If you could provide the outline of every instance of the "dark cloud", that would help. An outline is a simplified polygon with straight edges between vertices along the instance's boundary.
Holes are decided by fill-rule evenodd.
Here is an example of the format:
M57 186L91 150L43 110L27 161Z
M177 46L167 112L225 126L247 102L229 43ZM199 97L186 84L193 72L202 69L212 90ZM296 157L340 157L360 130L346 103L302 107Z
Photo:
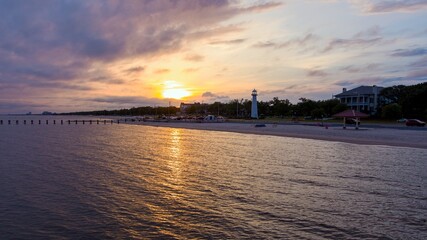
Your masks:
M398 49L394 51L391 55L393 56L402 57L410 57L414 56L427 55L427 49L425 48L417 48L415 49Z

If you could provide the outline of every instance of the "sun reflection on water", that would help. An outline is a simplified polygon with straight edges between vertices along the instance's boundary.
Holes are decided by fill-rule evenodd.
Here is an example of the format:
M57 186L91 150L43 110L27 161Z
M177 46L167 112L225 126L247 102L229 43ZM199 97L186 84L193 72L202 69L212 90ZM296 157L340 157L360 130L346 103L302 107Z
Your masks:
M177 188L181 187L183 183L181 178L183 163L182 150L183 152L182 145L182 130L180 129L172 129L170 133L169 141L168 155L168 159L167 163L170 170L170 176L168 180L176 186L173 187Z

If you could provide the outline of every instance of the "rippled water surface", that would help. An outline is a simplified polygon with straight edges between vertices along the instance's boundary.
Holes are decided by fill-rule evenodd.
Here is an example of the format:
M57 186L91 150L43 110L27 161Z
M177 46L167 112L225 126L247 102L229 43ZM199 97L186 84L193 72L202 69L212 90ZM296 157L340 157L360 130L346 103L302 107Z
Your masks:
M313 140L232 133L125 125L11 125L0 125L0 239L66 239L168 238L175 239L199 238L232 239L238 238L339 239L427 239L427 150L420 149L357 145Z

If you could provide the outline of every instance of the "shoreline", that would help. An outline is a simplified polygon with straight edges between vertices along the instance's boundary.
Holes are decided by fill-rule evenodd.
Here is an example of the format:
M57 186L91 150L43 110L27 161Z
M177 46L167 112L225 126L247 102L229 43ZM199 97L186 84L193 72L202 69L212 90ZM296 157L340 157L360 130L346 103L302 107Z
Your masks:
M255 124L245 123L231 123L227 122L219 123L201 123L179 122L137 122L135 123L128 123L134 125L140 125L156 127L178 128L185 129L215 131L230 132L246 134L268 135L272 136L298 138L349 143L367 145L379 145L399 147L406 147L427 149L427 131L406 130L381 128L362 128L355 130L353 126L342 129L342 127L332 127L297 125L287 125L265 124L267 127L254 127Z

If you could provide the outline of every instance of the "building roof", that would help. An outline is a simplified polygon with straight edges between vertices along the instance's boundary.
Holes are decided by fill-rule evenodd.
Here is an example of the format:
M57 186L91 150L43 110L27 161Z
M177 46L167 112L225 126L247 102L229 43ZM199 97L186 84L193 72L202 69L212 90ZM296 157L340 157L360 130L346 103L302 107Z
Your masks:
M338 113L332 116L335 117L357 117L355 118L369 117L369 115L364 113L359 112L354 110L345 110L345 111Z
M363 95L374 94L374 86L361 86L344 92L339 94L335 95L335 97L341 97L359 95ZM384 88L382 87L376 86L378 93Z

